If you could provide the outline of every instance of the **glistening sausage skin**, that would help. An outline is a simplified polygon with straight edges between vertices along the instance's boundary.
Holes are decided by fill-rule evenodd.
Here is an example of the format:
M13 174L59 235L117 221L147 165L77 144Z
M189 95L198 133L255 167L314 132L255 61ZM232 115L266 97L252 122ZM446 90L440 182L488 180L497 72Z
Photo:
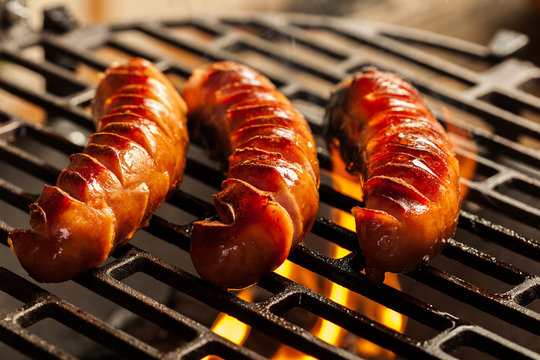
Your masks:
M93 115L98 132L91 136L88 144L82 152L71 156L69 166L59 174L56 186L45 186L37 202L30 205L30 224L33 230L17 229L10 233L8 240L19 261L32 277L42 282L58 282L70 279L102 263L114 249L126 243L138 229L145 226L153 213L181 182L186 162L185 157L188 141L185 104L168 79L150 62L137 58L122 64L110 67L97 88L93 106Z
M201 221L194 223L191 241L191 256L195 267L201 277L221 287L238 288L249 286L280 265L301 240L308 234L314 222L318 209L319 170L315 142L306 121L283 95L279 93L268 79L248 67L231 62L220 62L195 71L184 86L183 95L188 106L188 122L194 136L201 134L214 156L221 160L226 170L227 179L222 183L222 191L213 198L221 221Z
M385 272L408 272L424 264L441 251L456 229L460 203L459 165L450 145L446 132L424 104L416 90L410 84L394 74L379 71L373 68L368 68L340 83L331 97L326 115L329 142L339 150L350 172L357 175L363 185L365 208L357 207L351 209L356 221L356 228L360 245L366 258L366 274L375 282L383 281Z

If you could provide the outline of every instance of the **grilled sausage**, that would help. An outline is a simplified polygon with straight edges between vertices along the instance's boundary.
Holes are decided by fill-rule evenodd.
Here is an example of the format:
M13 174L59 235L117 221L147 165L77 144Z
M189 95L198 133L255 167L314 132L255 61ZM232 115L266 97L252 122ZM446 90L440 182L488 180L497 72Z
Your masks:
M329 102L326 118L330 145L338 148L350 172L359 176L363 184L365 208L357 207L353 208L359 242L366 259L366 274L375 282L383 281L385 272L408 272L424 264L442 249L456 228L460 202L459 167L445 131L423 103L417 91L408 83L394 74L379 71L373 68L366 68L363 72L343 81L338 85Z
M181 182L186 161L185 156L188 140L186 118L186 105L168 79L150 62L137 58L116 66L111 66L98 86L93 104L93 115L98 131L90 137L89 143L83 151L71 156L69 165L58 177L56 186L45 186L37 202L30 205L30 224L33 230L17 229L11 232L8 240L19 261L32 277L42 282L58 282L70 279L89 269L101 264L113 250L125 244L139 228L146 226L152 214Z
M240 288L253 284L262 276L278 267L295 247L309 232L314 222L318 209L319 168L315 143L308 124L302 116L268 79L248 67L230 62L220 62L195 71L184 86L183 95L188 106L188 121L193 138L200 134L210 146L212 154L223 162L228 178L222 184L222 191L213 197L220 221L200 221L194 223L191 241L191 256L195 267L201 277L216 285L229 288Z

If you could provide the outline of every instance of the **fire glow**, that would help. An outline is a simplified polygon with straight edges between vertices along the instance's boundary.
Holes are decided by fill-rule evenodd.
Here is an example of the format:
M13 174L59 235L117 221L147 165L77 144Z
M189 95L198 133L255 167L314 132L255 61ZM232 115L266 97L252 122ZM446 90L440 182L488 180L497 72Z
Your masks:
M340 285L317 275L287 260L274 272L280 275L305 286L327 297L337 303L354 310L398 332L404 332L406 321L404 316L388 308L351 291ZM348 331L326 319L318 317L310 330L312 334L323 341L338 347L345 347L352 352L367 358L388 359L395 358L393 353L367 340L355 336L352 342ZM249 336L251 329L248 325L232 317L222 313L217 317L212 326L212 330L216 333L239 345L243 345ZM333 153L332 158L334 162L333 185L336 190L355 198L362 199L362 189L360 183L350 175L346 173L344 165L337 153ZM271 359L311 360L316 359L289 346L281 345ZM352 215L338 210L333 210L331 216L332 220L339 225L352 231L355 229L354 219ZM350 252L333 243L329 243L328 256L337 259L347 256ZM254 286L237 292L237 296L246 301L253 301L255 297ZM398 279L395 274L387 274L385 283L400 290ZM206 360L214 359L207 356Z
M446 124L450 140L457 158L459 162L461 182L460 185L460 194L462 202L467 195L469 189L468 182L473 179L473 178L477 168L478 147L471 134L467 129L467 124L462 120L453 116L448 107L443 105L441 108L443 118Z

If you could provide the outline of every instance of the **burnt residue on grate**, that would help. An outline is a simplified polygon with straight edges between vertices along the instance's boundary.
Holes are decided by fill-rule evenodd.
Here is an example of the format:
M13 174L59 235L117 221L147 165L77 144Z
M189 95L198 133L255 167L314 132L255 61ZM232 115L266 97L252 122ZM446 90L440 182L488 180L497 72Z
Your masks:
M404 358L467 358L473 356L525 359L539 359L540 303L540 68L492 48L399 27L326 17L290 15L210 17L68 29L64 35L47 31L7 40L0 47L0 113L0 238L5 246L10 229L28 226L27 206L37 198L43 184L53 184L60 170L67 165L70 154L80 150L93 130L89 108L100 73L112 62L139 55L157 63L179 89L194 67L216 60L228 59L248 64L268 76L307 118L317 138L322 169L321 212L309 237L288 259L320 281L329 281L350 291L354 296L393 311L407 321L407 326L399 331L371 316L361 306L337 303L309 285L272 273L254 287L258 296L247 301L238 292L221 290L198 279L189 261L190 224L195 220L216 216L211 197L223 179L218 166L197 143L190 147L184 184L153 217L149 226L135 236L131 243L113 254L106 264L62 285L37 284L28 278L7 246L1 247L0 290L0 349L10 358L21 358L23 354L37 358L201 358L207 355L238 359L270 358L283 346L309 356L328 359L350 359L367 356L350 343L360 339ZM416 85L437 116L449 129L458 129L456 141L475 145L456 148L459 155L474 161L475 175L462 181L468 188L455 237L430 265L399 278L400 284L372 286L361 273L364 261L353 232L335 223L333 215L360 203L353 194L337 191L332 179L332 160L321 137L325 103L333 84L367 64L399 73ZM237 345L211 331L212 323L221 312L234 316L253 333L243 345ZM347 341L335 347L316 336L300 318L327 320L346 333ZM330 245L343 248L348 255L334 257L326 251Z

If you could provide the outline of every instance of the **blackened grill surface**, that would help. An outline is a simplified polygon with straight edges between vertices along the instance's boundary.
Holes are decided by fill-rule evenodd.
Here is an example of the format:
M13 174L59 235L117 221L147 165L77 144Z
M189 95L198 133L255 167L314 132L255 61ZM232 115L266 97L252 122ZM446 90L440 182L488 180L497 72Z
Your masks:
M328 359L357 359L351 350L330 345L286 318L285 313L298 307L333 322L354 336L366 339L404 358L454 358L466 347L495 358L539 359L540 235L540 69L507 54L492 53L487 47L398 27L339 19L292 15L269 16L253 15L214 18L210 17L83 28L59 36L40 32L8 41L1 47L0 90L44 111L43 119L0 106L0 238L6 246L8 232L14 227L27 227L27 208L41 190L43 183L54 183L60 170L68 163L68 155L81 149L93 129L89 111L97 74L118 58L140 55L155 62L180 87L194 67L211 61L227 59L247 63L271 78L307 117L319 142L319 157L325 174L321 181L322 208L348 210L359 201L334 189L330 175L332 162L321 138L323 110L332 85L367 64L398 73L414 83L440 120L450 127L467 130L477 147L459 146L458 154L476 161L476 175L462 182L469 187L455 238L431 265L401 277L402 291L388 285L372 286L360 272L364 262L353 233L334 223L323 209L310 235L353 251L344 258L334 259L307 245L299 247L289 258L298 265L406 316L411 324L430 329L426 336L414 331L397 332L355 310L344 307L318 293L277 274L268 275L257 285L266 295L259 301L244 301L233 292L223 291L199 280L189 265L190 222L215 215L210 194L216 191L222 178L216 163L207 158L199 143L191 146L184 185L133 242L115 252L106 264L64 285L36 284L25 275L7 246L1 250L0 285L0 339L4 344L3 353L37 358L108 357L155 358L200 358L211 354L233 359L259 359L272 355L234 344L211 331L208 323L184 310L186 297L216 313L227 312L279 344L284 344L314 357ZM9 73L12 65L44 80L35 86ZM81 341L76 344L48 337L49 324L62 335L65 328ZM157 340L137 331L138 325L166 334ZM142 275L146 288L129 279ZM148 38L159 46L147 45Z

